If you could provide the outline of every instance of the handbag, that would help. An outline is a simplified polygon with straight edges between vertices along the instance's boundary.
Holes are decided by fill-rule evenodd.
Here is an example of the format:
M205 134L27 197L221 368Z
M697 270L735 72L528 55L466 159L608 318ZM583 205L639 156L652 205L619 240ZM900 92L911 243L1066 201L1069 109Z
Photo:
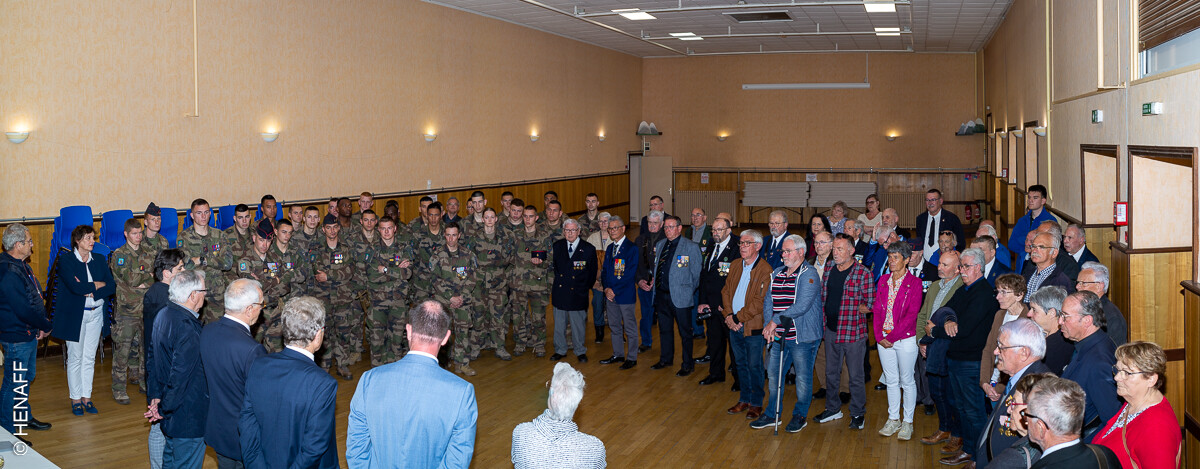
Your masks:
M1109 469L1108 461L1097 447L1097 445L1091 444L1085 444L1086 447L1091 450L1097 459L1099 469Z

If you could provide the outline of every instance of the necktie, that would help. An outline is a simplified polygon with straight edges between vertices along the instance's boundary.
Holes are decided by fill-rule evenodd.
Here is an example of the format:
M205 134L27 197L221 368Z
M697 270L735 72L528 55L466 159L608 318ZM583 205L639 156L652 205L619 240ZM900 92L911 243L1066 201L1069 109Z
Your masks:
M935 246L936 244L937 235L935 232L935 223L936 219L933 215L929 215L929 225L927 229L927 246Z
M568 257L573 257L573 255L575 248L575 244L573 243L571 244L569 244L569 248Z
M723 245L719 244L714 250L711 258L710 259L709 270L712 270L716 264L718 260L722 250Z
M779 242L779 238L775 237L777 238L773 238L771 250L773 251L777 249L778 247Z

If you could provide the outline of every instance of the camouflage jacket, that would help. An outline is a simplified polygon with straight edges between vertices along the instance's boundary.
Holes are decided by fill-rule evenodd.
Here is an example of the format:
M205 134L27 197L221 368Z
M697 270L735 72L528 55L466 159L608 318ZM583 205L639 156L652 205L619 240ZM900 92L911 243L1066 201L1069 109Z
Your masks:
M429 263L429 274L432 278L432 293L434 297L448 304L452 297L461 295L465 304L472 304L479 295L480 289L479 267L474 253L460 246L456 252L451 253L444 245L436 250Z
M328 277L326 282L315 281L316 287L323 292L331 292L337 289L350 289L357 263L353 253L346 244L339 241L335 248L330 248L327 242L321 242L314 250L310 251L309 256L314 278L317 272L325 272Z
M143 243L137 251L133 250L130 244L127 243L114 251L109 258L111 264L110 268L116 281L116 302L118 306L131 307L133 312L141 309L143 297L148 289L155 281L152 271L154 260L157 254L152 248Z
M437 249L445 244L444 237L444 226L438 234L431 233L427 227L421 224L411 236L411 245L413 246L414 254L422 265L428 264L430 259Z
M253 243L252 238L253 230L248 228L246 234L240 234L237 230L236 225L224 230L225 241L228 245L230 252L235 259L250 256L253 249Z
M375 254L381 242L381 236L378 231L374 231L371 240L367 240L361 228L351 230L344 236L339 236L344 244L353 252L359 267L355 269L353 283L356 290L368 290L367 268Z
M152 238L147 236L143 240L141 246L143 248L149 248L155 258L164 250L169 248L169 243L163 235L159 234Z
M544 226L539 224L535 232L531 234L523 229L516 232L513 238L515 255L510 273L510 285L515 289L522 291L531 291L540 292L549 291L553 276L553 233ZM545 260L540 264L534 264L530 261L536 251L545 252Z
M577 220L580 225L581 229L580 237L585 239L593 233L600 231L600 227L599 210L595 219L589 219L587 212L580 216Z
M199 268L205 272L206 276L205 284L211 296L216 295L223 295L224 289L227 284L223 273L232 269L234 258L225 244L224 236L222 232L210 227L207 236L202 236L197 233L194 224L191 228L181 233L178 239L178 245L184 252L187 257L185 268ZM195 258L199 258L199 264L194 263Z
M280 300L287 297L290 293L293 280L293 272L285 269L279 260L272 258L270 248L266 255L260 256L256 250L252 247L248 255L238 258L233 271L239 278L248 278L261 281L264 297L264 302L268 307L272 306Z
M308 251L299 249L291 242L286 253L280 250L277 244L273 242L268 253L268 261L279 263L281 271L290 281L289 292L284 299L288 299L304 295L308 282L313 274L309 264L310 260Z
M559 222L553 226L550 222L546 221L541 222L544 227L552 233L552 238L551 245L553 242L564 238L563 229L563 224L564 218L560 218Z
M307 235L304 231L303 225L299 227L294 227L294 233L290 243L291 249L295 249L306 252L315 248L319 243L324 241L324 236L322 231L319 226L312 235Z
M503 285L513 263L515 254L515 245L511 234L497 227L492 235L488 236L482 227L476 233L466 239L467 246L476 256L481 273L480 278L488 287L495 288Z
M390 246L380 241L376 247L375 255L366 264L366 272L369 288L376 294L375 298L382 300L403 300L410 292L409 280L413 278L413 268L418 266L415 262L412 247L398 238L393 240ZM412 267L400 268L400 264L406 260L413 261ZM385 272L380 272L380 267L384 268Z
M464 218L458 222L464 235L468 236L472 236L483 230L485 224L481 221L476 222L473 215ZM497 224L497 228L500 229L500 224L498 220Z

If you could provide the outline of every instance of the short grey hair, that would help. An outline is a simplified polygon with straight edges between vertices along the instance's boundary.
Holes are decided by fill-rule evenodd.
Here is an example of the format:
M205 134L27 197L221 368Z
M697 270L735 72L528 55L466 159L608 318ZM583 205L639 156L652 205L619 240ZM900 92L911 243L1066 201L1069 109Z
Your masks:
M205 289L205 272L201 270L184 270L173 277L168 290L170 301L181 305L186 302L192 293L201 290Z
M791 241L795 249L799 249L803 251L807 251L807 245L803 237L797 234L790 234L784 238L783 242ZM782 241L779 245L782 246Z
M892 243L886 250L886 254L897 254L907 261L911 256L913 252L909 243L906 242L902 243L898 242L896 243Z
M990 225L982 225L977 229L977 233L980 230L986 231L986 235L991 237L995 239L999 239L996 229Z
M1048 233L1061 240L1063 236L1063 230L1060 224L1058 222L1047 220L1038 225L1040 229L1041 224L1046 224L1050 227Z
M656 210L651 210L647 216L647 221L662 222L664 217L664 212Z
M27 227L19 223L15 223L5 228L2 239L3 241L3 249L6 251L10 251L17 243L22 242L29 236L29 231Z
M1057 286L1042 286L1031 295L1029 301L1029 305L1036 305L1044 311L1048 312L1053 310L1057 313L1061 313L1062 309L1062 305L1068 294L1064 288Z
M562 223L563 229L567 228L568 225L573 225L577 228L581 227L579 223L576 219L566 218Z
M551 418L564 421L570 421L583 397L585 385L584 375L565 362L560 362L555 365L550 385L548 401L548 408Z
M965 259L969 257L973 259L977 263L984 264L986 257L982 250L978 248L969 248L960 253L960 258L964 264L966 263Z
M1096 281L1102 282L1104 291L1108 293L1110 277L1109 269L1101 263L1094 261L1090 261L1085 263L1081 266L1081 270L1092 270L1096 277Z
M874 239L877 241L881 240L885 240L893 234L895 230L891 227L883 225L879 225L876 229L874 233Z
M748 229L742 231L739 236L740 237L750 236L756 244L762 244L763 240L763 237L760 231L752 229Z
M768 221L772 217L778 216L782 218L785 223L789 220L786 214L783 210L778 210L778 209L770 212L768 216Z
M319 332L324 329L326 312L323 303L319 300L311 296L302 296L288 300L284 305L281 312L282 332L284 344L304 348L311 344Z
M1033 357L1040 359L1045 358L1046 346L1046 342L1044 332L1035 322L1027 318L1019 318L1002 325L999 331L999 336L1003 336L1007 333L1008 341L1008 346L1021 346L1027 348Z
M1091 317L1094 326L1098 328L1105 328L1107 324L1106 319L1099 297L1092 292L1088 291L1078 291L1067 296L1073 297L1080 303L1080 317Z
M1041 236L1042 234L1046 234L1051 236L1051 243L1050 248L1057 250L1061 249L1061 236L1057 237L1051 234L1047 233L1042 233L1037 236ZM1036 243L1036 235L1034 239ZM1054 259L1049 259L1052 260Z
M1079 236L1082 240L1086 241L1086 232L1081 225L1074 223L1068 224L1067 230L1073 229L1079 232Z
M609 218L608 222L609 222L610 226L614 223L619 223L622 227L625 223L621 216L614 215Z
M609 219L613 216L608 212L601 212L597 215L597 219L602 220Z
M435 300L427 300L418 304L409 311L408 318L408 323L412 328L412 333L409 338L410 342L418 341L440 343L449 331L451 320L442 303ZM466 340L466 338L459 338L459 340Z
M235 280L229 284L224 294L224 306L226 312L240 313L255 304L263 300L262 283L253 279L242 278Z
M1085 394L1080 385L1070 380L1057 377L1048 377L1038 382L1031 390L1026 399L1028 403L1029 413L1038 416L1053 434L1060 436L1079 436L1082 428L1085 402Z

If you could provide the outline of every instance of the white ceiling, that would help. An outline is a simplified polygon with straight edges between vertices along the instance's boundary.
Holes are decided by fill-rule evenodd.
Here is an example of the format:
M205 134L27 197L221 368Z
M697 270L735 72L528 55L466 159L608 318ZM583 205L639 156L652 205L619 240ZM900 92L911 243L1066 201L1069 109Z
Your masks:
M894 13L867 13L864 6L853 1L826 1L744 0L751 8L737 7L738 0L423 0L427 2L487 16L642 57L769 52L842 51L904 51L911 47L915 52L972 52L980 50L999 25L1012 0L899 0ZM738 23L724 13L787 10L794 20L789 22ZM655 20L635 21L613 14L610 10L636 8L642 10L678 9L717 6L729 8L654 13ZM681 31L703 36L721 35L802 33L804 36L712 37L695 41L662 38ZM899 36L875 36L875 27L898 27L907 31ZM819 33L870 33L866 34L817 35L819 24Z

